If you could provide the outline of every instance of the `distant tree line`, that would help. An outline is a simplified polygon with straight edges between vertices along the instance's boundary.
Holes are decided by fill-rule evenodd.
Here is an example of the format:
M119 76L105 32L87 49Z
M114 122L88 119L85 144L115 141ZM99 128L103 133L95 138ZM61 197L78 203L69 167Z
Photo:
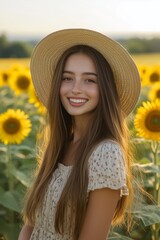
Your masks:
M150 39L144 38L131 38L127 39L119 39L118 42L122 44L129 52L133 54L150 53L160 53L160 38L154 38Z
M20 41L9 41L6 35L2 34L1 36L0 34L0 58L26 58L31 56L31 51L32 53L33 48L37 43L37 41L28 42ZM132 54L151 53L160 53L160 38L154 38L150 39L142 38L128 38L126 39L117 39L117 41L121 44Z
M33 47L30 43L26 42L18 41L9 41L6 36L7 35L2 34L0 37L0 58L25 58L30 57Z

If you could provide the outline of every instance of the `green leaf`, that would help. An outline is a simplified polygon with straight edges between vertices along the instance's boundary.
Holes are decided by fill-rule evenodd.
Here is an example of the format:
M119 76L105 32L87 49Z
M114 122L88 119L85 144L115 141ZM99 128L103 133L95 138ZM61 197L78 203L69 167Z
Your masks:
M28 153L35 151L29 146L25 145L21 144L22 145L12 145L12 149L11 147L12 151L13 152L21 151L30 152Z
M13 170L10 170L10 173L19 181L25 186L28 187L31 185L31 180L26 174L21 171L15 169L11 169Z
M148 163L150 164L139 164L138 167L140 168L142 172L146 174L153 173L159 173L159 166L153 165L153 163Z
M17 196L16 192L12 191L4 191L0 186L0 204L5 207L11 210L15 211L19 213L21 209L20 208L19 200Z
M20 152L15 152L14 154L14 158L15 157L22 159L25 159L29 156Z
M7 164L8 162L8 158L7 160L6 152L5 154L1 154L0 152L0 163L1 163Z
M141 164L150 164L150 160L148 158L144 157L138 162Z
M6 153L7 151L7 147L1 144L0 145L0 153Z
M132 238L128 237L125 236L115 232L113 232L108 238L108 240L134 240Z
M141 220L145 227L148 226L158 223L160 223L160 207L156 205L145 205L139 210L134 210L133 213L135 217Z
M11 240L17 240L18 238L19 233L20 231L19 224L9 224L0 219L0 233L4 235L3 236L6 238L4 239Z

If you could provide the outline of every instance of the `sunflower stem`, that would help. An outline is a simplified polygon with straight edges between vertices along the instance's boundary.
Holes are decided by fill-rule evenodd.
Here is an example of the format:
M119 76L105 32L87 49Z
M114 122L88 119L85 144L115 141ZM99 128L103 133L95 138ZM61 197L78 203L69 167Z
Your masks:
M159 142L155 141L152 141L151 146L152 151L153 155L153 163L157 168L158 166L158 158L157 160L158 152ZM155 174L154 189L154 193L153 191L155 202L156 200L156 204L158 204L159 200L159 176L157 172ZM152 228L153 236L153 240L158 240L159 238L159 229L158 224L154 224Z
M12 160L12 158L10 146L8 143L7 148L7 159L8 157L7 165L8 181L8 189L9 191L13 191L14 189L14 179L12 175L10 173L10 169L13 165ZM12 223L14 223L14 212L11 210L9 210L8 213L9 217L9 221Z

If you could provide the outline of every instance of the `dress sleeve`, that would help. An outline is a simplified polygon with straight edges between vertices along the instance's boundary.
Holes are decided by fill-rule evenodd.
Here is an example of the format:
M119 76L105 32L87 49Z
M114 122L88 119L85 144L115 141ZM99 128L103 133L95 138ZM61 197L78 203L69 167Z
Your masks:
M120 195L128 195L128 189L126 185L126 174L125 159L122 148L121 148L119 144L113 141L107 141L99 144L92 153L89 159L88 163L89 171L89 175L88 192L97 189L106 188L115 189L119 189L121 190Z

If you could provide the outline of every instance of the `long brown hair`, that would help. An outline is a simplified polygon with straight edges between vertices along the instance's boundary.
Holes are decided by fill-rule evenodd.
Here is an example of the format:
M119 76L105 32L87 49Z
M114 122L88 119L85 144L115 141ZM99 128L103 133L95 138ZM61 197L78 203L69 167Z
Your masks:
M127 184L130 194L126 197L122 197L117 206L113 220L113 224L119 224L123 222L125 217L129 219L129 215L125 214L127 208L132 205L133 196L131 167L132 161L128 146L128 133L125 120L125 115L121 109L121 105L114 80L114 74L110 66L104 57L97 51L91 47L82 45L78 45L70 48L61 56L56 68L51 86L48 104L47 108L48 112L47 124L47 128L49 135L44 147L45 150L39 166L35 181L32 187L27 194L26 203L24 212L25 218L30 224L34 224L35 220L35 213L36 209L41 207L43 202L45 193L54 171L57 167L57 165L63 158L67 147L73 136L73 127L72 118L63 107L61 103L59 94L64 66L67 59L70 55L81 52L91 57L95 64L97 71L100 96L98 105L92 115L92 119L87 129L87 131L80 143L76 151L76 156L75 163L59 200L57 207L54 225L57 232L61 233L65 232L64 220L68 210L68 204L71 208L71 216L69 220L72 227L72 233L73 239L77 239L82 226L86 208L86 201L88 182L88 169L87 167L88 159L95 146L103 140L106 139L112 139L119 143L123 150L126 158Z

